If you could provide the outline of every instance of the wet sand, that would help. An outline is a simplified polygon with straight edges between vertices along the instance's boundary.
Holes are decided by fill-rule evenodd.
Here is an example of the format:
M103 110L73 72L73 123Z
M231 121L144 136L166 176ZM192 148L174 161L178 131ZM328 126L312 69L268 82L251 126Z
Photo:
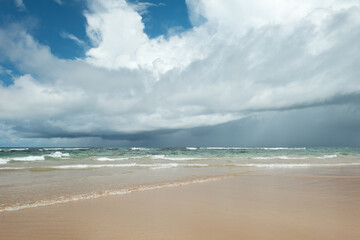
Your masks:
M319 168L295 170L269 170L244 174L216 181L162 189L137 192L125 195L107 197L9 212L0 212L0 239L10 240L15 239L47 239L82 239L86 240L101 239L237 239L360 239L360 179L359 168Z

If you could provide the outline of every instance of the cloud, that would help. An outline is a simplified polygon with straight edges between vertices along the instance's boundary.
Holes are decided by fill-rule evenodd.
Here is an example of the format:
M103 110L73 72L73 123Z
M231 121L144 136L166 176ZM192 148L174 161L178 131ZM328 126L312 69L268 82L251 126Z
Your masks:
M24 3L23 4L23 0L14 0L14 2L19 12L20 11L25 11L26 9L26 7Z
M147 14L150 7L156 7L163 6L166 4L162 3L158 3L158 4L147 2L137 2L134 4L132 4L128 2L129 5L141 15Z
M63 3L62 0L55 0L53 1L60 5L64 4Z
M72 40L73 41L80 46L82 46L86 45L86 43L78 38L74 35L66 32L61 32L60 36L63 38Z
M274 113L326 108L330 106L348 106L358 101L360 90L358 82L360 58L360 9L358 1L280 1L274 2L264 1L256 5L245 1L186 1L194 19L202 17L207 21L182 34L164 38L149 39L145 33L142 18L136 8L125 1L89 1L89 8L85 15L87 22L87 33L93 44L84 59L68 60L60 59L52 55L49 47L41 44L22 28L14 26L0 30L0 53L20 70L24 75L15 78L13 86L0 86L0 120L21 137L47 138L52 137L76 138L83 137L140 141L153 137L159 139L163 136L178 136L187 130L223 124L241 119L250 119ZM82 41L70 34L64 33L69 39ZM295 14L288 14L296 8ZM294 116L290 121L298 121Z
M157 76L166 72L174 68L183 68L187 66L195 60L201 59L205 56L203 52L203 45L208 43L206 40L209 36L206 28L191 31L180 36L174 36L167 40L162 37L150 40L144 32L144 26L141 16L132 5L127 5L125 0L117 1L112 1L108 0L99 2L95 1L90 5L90 9L85 15L88 23L87 32L95 46L87 52L87 61L94 65L111 69L124 68L137 69L144 68L151 71ZM197 42L198 38L204 42Z

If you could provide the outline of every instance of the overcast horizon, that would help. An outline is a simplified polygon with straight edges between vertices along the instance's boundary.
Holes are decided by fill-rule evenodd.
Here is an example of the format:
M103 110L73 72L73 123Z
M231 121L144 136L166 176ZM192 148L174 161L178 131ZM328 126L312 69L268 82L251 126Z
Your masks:
M134 146L161 147L212 146L268 147L360 147L360 0L309 0L279 1L209 0L75 0L0 0L0 147L130 147Z

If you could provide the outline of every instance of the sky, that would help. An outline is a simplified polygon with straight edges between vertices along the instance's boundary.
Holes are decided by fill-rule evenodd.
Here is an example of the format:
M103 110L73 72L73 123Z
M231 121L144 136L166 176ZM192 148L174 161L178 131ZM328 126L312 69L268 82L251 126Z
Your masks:
M360 0L263 0L255 1L233 0L69 0L0 0L0 147L73 146L90 146L94 147L119 146L181 147L185 146L304 147L360 147Z

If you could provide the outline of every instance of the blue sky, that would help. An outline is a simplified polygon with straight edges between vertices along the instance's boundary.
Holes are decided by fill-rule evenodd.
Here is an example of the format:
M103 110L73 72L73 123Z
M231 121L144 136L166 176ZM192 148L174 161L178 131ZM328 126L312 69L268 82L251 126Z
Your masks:
M189 145L262 146L360 146L360 91L358 67L360 63L360 2L335 0L315 1L279 1L275 3L264 0L253 2L240 0L218 1L192 0L75 0L0 0L0 113L0 146L185 146Z
M1 27L5 27L12 23L23 23L37 40L41 43L50 47L53 54L60 58L72 59L84 57L86 49L90 47L90 43L86 33L86 19L83 14L87 9L87 5L85 0L80 0L74 1L70 0L62 0L60 5L57 1L47 0L39 0L35 1L27 0L22 1L26 8L20 10L15 1L4 0L0 2ZM180 0L166 1L162 0L142 1L132 0L128 3L133 4L145 3L148 4L146 8L142 13L143 21L145 25L145 32L151 39L162 35L166 36L172 32L176 33L185 31L192 27L188 17L187 8L184 0ZM65 37L68 34L72 34L85 43L80 45L74 41Z
M20 24L24 27L42 44L49 46L52 54L59 58L70 59L83 58L87 50L92 46L86 33L86 19L83 12L88 11L86 0L71 1L67 0L56 1L50 0L39 0L35 1L23 0L21 1L24 7L19 7L17 1L5 0L0 1L0 26L5 28L12 24ZM161 35L168 37L169 35L181 33L191 28L192 26L189 20L186 3L182 0L167 1L161 0L153 0L149 1L143 0L129 0L128 4L139 4L143 3L145 8L141 13L145 27L144 32L151 38L155 38ZM20 74L10 61L3 61L2 66L12 71L16 75ZM3 84L8 85L12 83L12 77L8 74L4 74L0 80ZM82 42L75 41L68 36L72 35Z

